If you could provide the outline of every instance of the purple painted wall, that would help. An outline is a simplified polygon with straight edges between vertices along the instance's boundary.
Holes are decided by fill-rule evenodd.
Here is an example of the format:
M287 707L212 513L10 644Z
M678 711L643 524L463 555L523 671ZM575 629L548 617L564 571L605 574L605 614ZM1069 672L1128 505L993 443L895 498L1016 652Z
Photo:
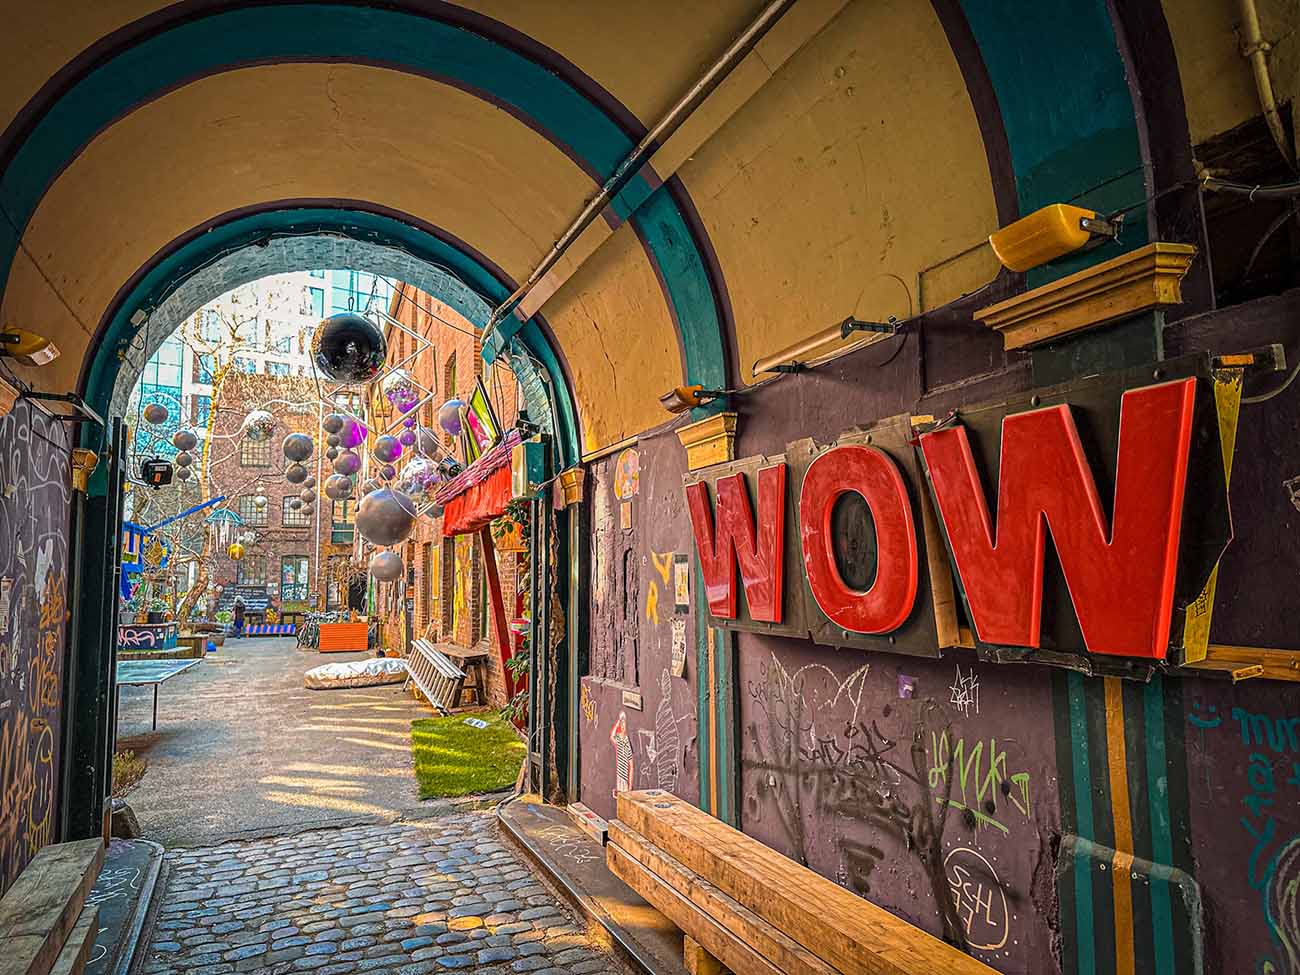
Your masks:
M39 848L55 839L56 809L67 609L68 540L70 501L69 445L61 424L28 404L20 403L0 423L0 892L5 891Z

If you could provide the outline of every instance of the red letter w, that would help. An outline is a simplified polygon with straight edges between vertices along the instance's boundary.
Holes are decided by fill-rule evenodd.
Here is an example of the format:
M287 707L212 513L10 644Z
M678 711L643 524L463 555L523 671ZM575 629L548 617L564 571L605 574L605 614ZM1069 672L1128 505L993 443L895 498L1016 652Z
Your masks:
M720 478L716 482L717 509L716 529L705 483L699 482L687 486L686 494L710 611L715 617L733 619L736 615L735 566L739 564L750 614L754 620L778 623L782 620L782 600L786 469L784 463L758 470L758 523L756 527L743 474L739 473Z
M1050 529L1087 649L1092 653L1164 658L1169 635L1196 384L1194 378L1127 391L1122 399L1112 524L1110 530L1068 406L1061 405L1006 417L1003 421L996 535L964 428L956 427L922 435L921 446L939 510L980 641L1033 648L1039 646L1045 537Z

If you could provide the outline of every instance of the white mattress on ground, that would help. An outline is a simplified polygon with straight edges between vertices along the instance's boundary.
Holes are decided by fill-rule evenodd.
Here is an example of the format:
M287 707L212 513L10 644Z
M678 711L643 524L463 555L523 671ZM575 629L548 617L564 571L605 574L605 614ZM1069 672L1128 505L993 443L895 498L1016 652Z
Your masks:
M304 686L309 689L324 689L362 687L404 682L407 676L406 662L400 659L385 657L341 663L332 663L319 666L306 672L304 676Z

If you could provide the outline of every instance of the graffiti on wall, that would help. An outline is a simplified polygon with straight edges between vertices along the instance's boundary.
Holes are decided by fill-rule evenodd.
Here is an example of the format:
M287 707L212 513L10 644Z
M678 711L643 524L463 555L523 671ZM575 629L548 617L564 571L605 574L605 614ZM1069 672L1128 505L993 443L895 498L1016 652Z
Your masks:
M68 447L62 425L29 405L21 403L0 422L0 536L12 542L0 547L0 576L5 580L0 606L0 764L0 893L8 887L37 850L53 839L59 758L56 734L60 721L67 608L68 528L70 493Z

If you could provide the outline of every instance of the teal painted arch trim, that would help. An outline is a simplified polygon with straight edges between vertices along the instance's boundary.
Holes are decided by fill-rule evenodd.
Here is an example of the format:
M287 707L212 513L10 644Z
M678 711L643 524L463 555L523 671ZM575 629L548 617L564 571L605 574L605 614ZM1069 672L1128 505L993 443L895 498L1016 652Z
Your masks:
M1134 98L1111 11L1107 0L1043 0L1015 5L1014 14L1002 0L959 0L980 51L999 106L1009 146L1021 216L1053 202L1073 202L1102 211L1112 211L1138 203L1147 196L1144 153ZM1043 284L1114 256L1121 251L1109 246L1070 257L1030 273L1030 287ZM1132 220L1124 227L1120 250L1134 249L1148 243L1145 221Z
M599 100L562 75L563 58L534 44L530 57L488 33L510 30L483 17L469 25L437 19L444 4L424 3L417 13L336 1L332 3L279 3L222 9L169 21L124 35L121 48L92 63L28 121L22 132L7 131L0 143L7 164L0 178L0 204L18 228L25 228L49 186L98 133L139 106L200 78L245 66L292 62L331 62L375 65L422 76L460 88L505 110L552 142L598 183L610 175L636 143L628 128L637 122L605 92ZM663 285L664 299L678 328L686 378L714 389L728 386L721 274L704 252L676 194L641 175L610 204L617 220L631 220ZM7 281L21 235L6 223L0 223L0 271Z
M355 201L346 206L328 206L321 202L285 201L251 212L236 212L186 234L159 253L119 292L100 325L80 385L86 400L97 411L106 412L122 362L118 352L138 333L129 320L136 310L156 307L183 282L217 260L272 237L322 233L397 249L435 267L447 269L484 300L482 304L466 300L463 293L447 294L445 300L479 328L486 324L488 308L512 292L514 285L484 259L435 229L403 215L364 209ZM516 339L546 368L560 456L566 467L579 459L579 433L573 400L561 360L550 342L544 324L532 319Z

